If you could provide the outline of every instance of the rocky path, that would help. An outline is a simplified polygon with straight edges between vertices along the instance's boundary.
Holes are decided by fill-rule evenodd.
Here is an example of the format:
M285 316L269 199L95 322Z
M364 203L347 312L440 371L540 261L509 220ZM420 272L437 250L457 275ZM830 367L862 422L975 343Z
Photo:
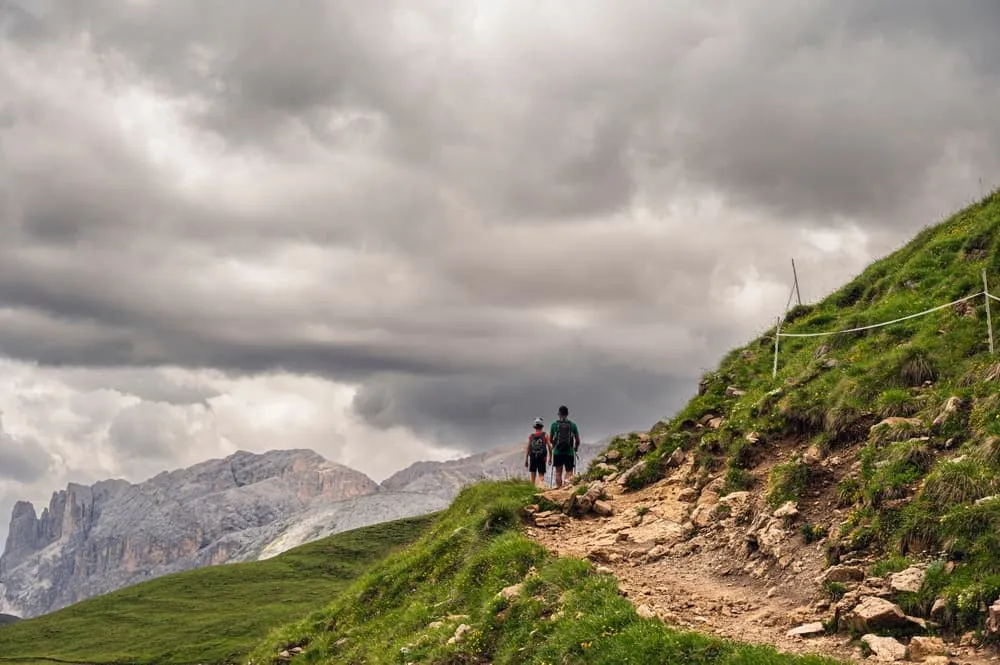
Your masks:
M696 544L685 555L655 557L657 548L683 533L684 518L691 508L690 504L678 500L679 486L656 486L634 493L624 493L615 484L609 484L607 492L614 508L613 516L572 519L555 528L528 527L528 535L556 554L592 559L604 571L615 575L625 596L633 602L641 614L656 615L669 625L697 630L756 644L769 644L785 652L821 654L854 661L862 660L860 650L850 646L847 636L824 636L806 639L786 635L787 631L814 617L810 609L811 589L802 588L802 594L770 592L765 581L752 578L719 552ZM636 509L649 508L640 521Z
M528 535L555 553L590 559L604 572L615 574L623 594L635 604L640 614L660 617L666 624L747 642L771 645L783 652L821 655L852 662L867 660L858 645L845 634L827 635L817 623L831 616L830 604L818 593L816 580L825 567L821 546L786 536L780 545L769 543L769 524L759 525L759 542L772 547L767 556L746 545L746 536L754 528L731 518L710 523L703 516L728 500L712 497L703 508L705 492L699 496L683 486L687 469L680 468L673 477L637 492L626 492L614 482L606 485L607 502L601 509L613 508L612 515L571 518L559 514L535 520L540 526L527 527ZM997 660L971 649L953 650L953 657L926 661L970 665ZM736 513L741 507L725 505L724 514ZM790 634L799 628L806 636Z

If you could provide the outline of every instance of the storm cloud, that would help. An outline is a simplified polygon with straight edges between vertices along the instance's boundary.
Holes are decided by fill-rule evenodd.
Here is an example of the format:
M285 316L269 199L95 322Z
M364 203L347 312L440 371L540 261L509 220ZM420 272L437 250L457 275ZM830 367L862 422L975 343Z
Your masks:
M30 395L67 415L46 420L40 407L17 413L17 431L45 445L63 475L139 474L239 447L306 446L383 476L416 455L468 452L520 438L526 423L566 402L589 440L651 424L684 402L721 353L772 323L787 301L791 256L797 260L806 298L818 298L923 227L1000 183L1000 46L997 2L747 0L722 2L449 2L99 1L84 3L10 0L0 3L0 350L25 378L5 387L12 405L27 399L24 385L45 385ZM67 448L71 435L91 443L91 466ZM361 453L370 441L393 442L376 460ZM252 416L269 401L286 405L269 420Z

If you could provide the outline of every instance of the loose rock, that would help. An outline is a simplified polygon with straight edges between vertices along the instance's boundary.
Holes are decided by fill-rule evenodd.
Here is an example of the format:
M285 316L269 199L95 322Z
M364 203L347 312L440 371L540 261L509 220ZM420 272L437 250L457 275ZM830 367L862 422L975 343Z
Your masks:
M805 638L818 636L824 634L825 630L822 622L812 622L797 627L787 631L786 635L790 637L796 637Z
M636 609L637 614L641 617L646 619L650 619L656 617L655 613L649 606L645 604L640 604Z
M817 579L820 584L831 582L838 583L855 582L859 582L865 579L865 575L864 570L858 567L843 565L838 565L828 569Z
M895 639L891 637L883 637L871 634L867 634L862 637L862 641L869 646L874 655L875 660L886 662L900 661L906 659L906 647Z
M1000 633L1000 600L996 600L988 610L986 629L988 633L993 634Z
M453 636L448 640L447 644L455 644L461 641L466 633L471 630L471 626L463 623L458 626Z
M909 658L914 661L921 662L927 660L927 658L937 656L947 656L948 654L946 646L941 638L935 637L916 636L912 638L908 650Z
M521 591L523 587L523 583L518 583L504 588L498 592L497 596L509 601L513 600Z
M614 513L612 505L608 502L603 500L598 500L594 502L593 509L596 514L603 516L610 516Z
M617 484L623 487L627 485L629 479L642 471L646 465L646 461L639 461L619 477L617 481Z
M846 620L847 626L859 632L873 630L899 628L905 626L910 622L900 608L894 604L881 598L868 596L861 599L860 603L847 615Z
M926 575L925 569L917 566L913 566L898 573L895 573L890 576L890 588L895 592L907 592L916 593L921 589Z

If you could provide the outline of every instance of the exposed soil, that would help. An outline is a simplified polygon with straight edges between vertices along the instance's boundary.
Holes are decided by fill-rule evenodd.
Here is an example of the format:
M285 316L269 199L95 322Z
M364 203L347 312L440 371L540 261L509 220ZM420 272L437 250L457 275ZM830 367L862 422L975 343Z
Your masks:
M765 556L746 540L747 525L727 518L699 530L691 537L676 537L690 517L697 498L683 485L689 469L681 468L672 477L635 492L627 492L615 483L607 483L605 491L615 511L611 517L588 516L551 528L528 527L528 535L557 554L590 559L618 579L621 591L641 612L650 611L668 624L756 644L769 644L783 652L819 654L854 662L865 660L859 645L844 633L805 638L786 635L789 630L806 623L828 620L833 614L816 580L826 566L821 543L806 544L800 535L789 536L779 547L779 556ZM828 518L836 513L828 492L816 487L814 496L802 502L803 519L823 511ZM961 663L986 663L993 654L955 647L953 661ZM636 514L639 509L646 511L640 520Z

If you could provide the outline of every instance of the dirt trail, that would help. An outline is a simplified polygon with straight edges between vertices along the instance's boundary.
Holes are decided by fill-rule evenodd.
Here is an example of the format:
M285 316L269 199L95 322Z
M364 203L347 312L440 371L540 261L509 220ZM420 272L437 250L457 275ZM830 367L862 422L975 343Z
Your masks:
M528 535L555 553L589 559L618 579L621 591L642 613L650 611L669 625L696 630L746 642L771 645L783 652L823 655L854 662L865 660L860 649L844 634L803 638L787 635L791 628L826 619L831 615L828 605L818 595L815 579L825 567L821 546L800 544L779 563L762 556L740 553L736 540L742 540L742 532L719 525L696 534L693 538L678 537L693 508L689 489L685 497L681 470L672 478L637 492L624 492L615 482L605 487L615 513L609 517L588 516L553 528L528 527ZM989 662L990 656L965 649L956 652L952 662L968 664ZM637 508L647 512L638 521Z

